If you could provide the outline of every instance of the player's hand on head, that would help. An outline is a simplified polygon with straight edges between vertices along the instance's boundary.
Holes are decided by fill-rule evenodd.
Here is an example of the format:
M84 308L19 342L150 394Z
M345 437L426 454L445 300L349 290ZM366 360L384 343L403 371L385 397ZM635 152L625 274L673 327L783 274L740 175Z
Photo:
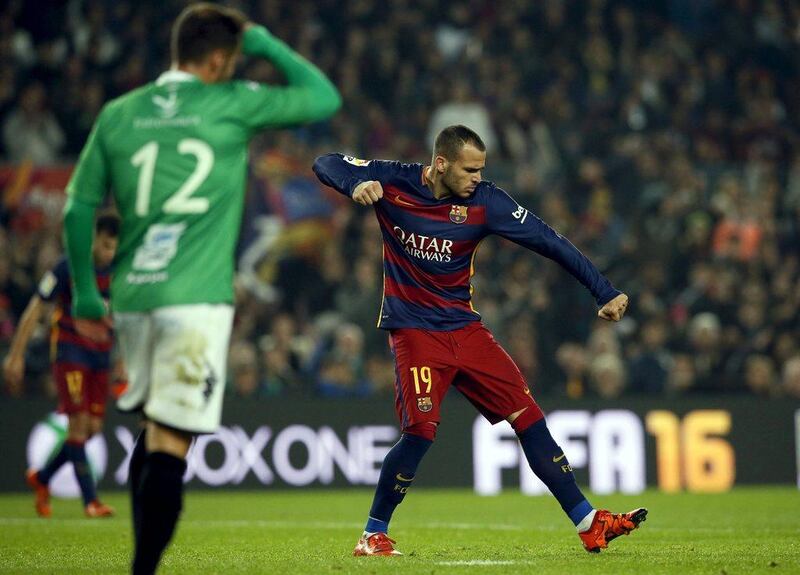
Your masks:
M383 197L383 190L379 181L367 181L359 183L354 190L351 198L356 202L363 205L371 205L375 203Z
M620 294L605 304L598 312L598 317L599 317L608 321L620 321L624 315L627 308L629 299L626 294Z

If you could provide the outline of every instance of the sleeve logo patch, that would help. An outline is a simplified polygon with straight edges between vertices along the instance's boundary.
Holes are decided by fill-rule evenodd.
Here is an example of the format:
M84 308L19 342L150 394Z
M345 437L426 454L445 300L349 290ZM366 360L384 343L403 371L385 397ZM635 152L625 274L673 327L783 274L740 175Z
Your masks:
M347 162L353 165L363 167L369 164L371 160L367 160L356 158L352 156L343 156L343 159Z
M520 223L523 224L529 212L524 208L518 205L518 209L511 214L515 219L520 220Z
M42 278L38 286L38 290L41 295L45 297L50 297L57 283L57 279L55 275L49 270Z

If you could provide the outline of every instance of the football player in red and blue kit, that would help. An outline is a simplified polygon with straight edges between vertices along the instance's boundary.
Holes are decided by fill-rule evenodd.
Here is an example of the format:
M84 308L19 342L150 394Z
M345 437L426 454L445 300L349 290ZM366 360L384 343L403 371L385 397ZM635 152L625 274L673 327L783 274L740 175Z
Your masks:
M385 457L367 524L353 555L400 555L387 535L390 518L412 483L419 463L433 442L440 419L440 404L452 384L493 424L506 419L514 429L533 472L545 483L576 526L585 549L597 553L613 539L636 529L648 513L643 507L621 515L594 509L578 488L567 458L551 436L544 417L518 367L483 324L471 303L471 280L474 255L481 240L491 234L500 235L559 263L590 291L600 307L598 315L605 320L620 321L629 299L612 285L576 247L491 182L480 180L486 157L485 145L477 134L466 126L450 126L437 135L431 166L379 160L363 160L334 153L317 158L313 169L321 181L363 205L373 205L383 237L384 296L378 327L388 330L396 365L396 408L402 430L401 438Z
M48 483L62 465L71 462L81 491L86 516L93 518L113 516L113 509L98 500L94 481L86 455L85 444L90 437L101 430L108 395L111 366L112 335L110 326L102 321L77 320L71 315L72 291L67 259L63 258L40 281L37 291L26 308L14 337L11 348L3 364L4 378L11 384L21 384L25 369L25 351L30 337L47 303L54 303L51 334L52 372L59 400L58 411L68 415L67 437L60 449L41 470L28 470L26 481L35 492L35 508L40 517L51 517ZM95 235L92 249L98 286L104 298L108 299L112 263L118 243L119 219L115 214L107 213L98 217L95 227Z

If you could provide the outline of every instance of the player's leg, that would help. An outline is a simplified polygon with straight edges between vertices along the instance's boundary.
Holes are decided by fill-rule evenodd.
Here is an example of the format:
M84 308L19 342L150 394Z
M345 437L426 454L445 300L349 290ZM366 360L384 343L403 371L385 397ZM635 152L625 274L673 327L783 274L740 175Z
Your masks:
M129 489L131 497L131 510L133 523L134 545L138 547L138 538L141 528L141 505L139 499L139 488L145 461L147 456L146 443L146 422L142 422L141 430L138 435L132 452L129 464Z
M65 412L70 410L72 402L68 389L66 381L66 374L69 367L59 363L53 363L52 368L52 374L59 398L59 412ZM63 442L59 450L37 474L38 481L47 486L55 474L63 465L69 461L67 454L67 447L66 442Z
M34 471L38 482L44 485L48 485L51 479L62 466L69 461L67 455L66 442L61 442L59 449L49 460L46 465L37 471Z
M87 374L86 404L88 408L85 420L85 435L87 440L102 431L109 384L109 372L105 370L95 370ZM114 510L109 506L101 502L96 495L96 485L90 471L86 477L91 483L95 490L94 495L85 507L85 514L91 518L113 517Z
M432 444L436 433L437 423L428 422L412 425L404 429L399 440L386 455L382 464L381 471L364 531L365 538L377 533L388 534L389 524L394 511L403 500L416 476L417 469L424 456ZM377 554L373 553L357 553L360 554Z
M608 542L620 535L627 535L646 519L647 509L639 508L627 513L614 514L606 510L597 510L590 504L577 485L573 472L564 452L553 438L538 407L532 406L512 413L507 419L517 434L524 453L532 470L554 495L576 528L586 550L590 552L598 552L607 546Z
M109 392L110 378L110 371L102 369L91 371L87 392L88 411L89 415L88 422L88 439L102 432Z
M88 398L87 393L90 370L84 366L79 364L56 362L53 366L53 375L59 399L58 411L68 415L67 437L59 451L42 470L36 472L28 470L27 483L34 490L36 498L35 505L38 514L43 517L49 517L51 513L48 485L53 476L64 463L72 462L85 504L94 499L94 482L86 459L85 444L88 438Z
M543 413L531 396L530 391L518 367L483 325L457 335L463 350L464 362L462 374L456 381L457 387L479 410L493 424L505 419L509 421L517 435L531 469L551 491L569 517L577 524L593 509L576 484L572 470L565 456L553 439L546 425Z
M40 470L28 469L26 472L26 482L30 488L34 491L35 498L34 505L37 513L40 517L49 518L52 512L50 502L49 484L52 478L61 467L69 461L68 456L68 447L66 442L61 442L58 450Z
M576 527L587 550L595 552L616 536L628 533L644 520L647 510L638 509L626 514L611 514L604 510L596 511L583 494L577 484L569 461L550 433L543 413L531 396L529 388L515 363L484 326L462 334L461 344L465 361L466 383L460 376L456 381L457 387L481 412L492 424L506 418L516 433L526 458L533 472L548 488ZM596 536L606 534L605 524L611 530L605 540ZM586 542L591 535L595 536L591 544Z
M418 466L434 440L440 416L440 404L455 373L455 369L448 365L447 357L450 352L447 334L433 334L418 330L394 330L390 340L395 359L396 371L396 407L403 435L387 454L384 460L365 529L354 551L354 555L400 555L387 535L390 521L394 511L404 498L415 477Z
M594 509L578 487L567 457L551 435L545 419L538 406L532 406L510 415L507 419L516 433L526 458L535 475L548 487L574 525L580 530L586 520L591 521Z
M186 468L186 458L192 439L191 434L148 421L146 425L145 442L146 455L142 464L141 475L138 482L138 521L136 537L136 547L133 565L133 574L149 574L155 572L161 556L172 537L183 506L183 478Z
M96 415L90 413L89 424L89 439L97 435L102 433L104 426L104 415Z
M69 449L65 440L60 446L58 450L40 470L30 469L26 471L26 482L35 493L35 508L38 515L45 518L51 516L50 495L48 485L52 478L63 465L69 462L68 454ZM69 367L55 361L52 366L52 373L59 399L58 411L63 412L72 407L72 400L67 386L66 375Z
M69 460L73 465L75 476L80 489L86 514L90 517L105 517L113 515L113 511L103 506L97 499L95 481L86 455L86 443L90 437L91 417L88 411L82 411L77 413L69 414L67 438L65 443L67 447ZM86 385L86 378L83 383Z
M141 412L150 392L153 358L153 319L150 313L114 313L114 327L121 357L126 369L128 384L117 400L117 409L124 412ZM141 522L139 499L139 483L147 451L145 447L145 432L143 427L136 440L128 469L128 486L131 497L131 516L133 520L134 546L138 540Z
M186 457L193 435L200 433L212 433L219 427L226 366L226 357L233 316L233 307L225 305L188 305L157 309L152 314L152 358L150 374L151 383L144 399L144 414L147 419L146 432L143 436L145 453L137 479L134 514L136 533L136 546L133 563L133 573L153 573L175 530L183 505L183 478L186 468ZM129 364L129 386L135 389L134 373Z

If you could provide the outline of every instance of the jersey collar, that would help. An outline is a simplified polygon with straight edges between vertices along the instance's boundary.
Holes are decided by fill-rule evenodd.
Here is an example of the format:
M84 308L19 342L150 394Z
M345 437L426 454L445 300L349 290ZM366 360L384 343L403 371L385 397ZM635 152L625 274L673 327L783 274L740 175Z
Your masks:
M199 78L193 74L180 70L173 69L163 72L157 79L155 83L158 87L168 83L184 82L199 81Z
M429 166L422 164L422 167L420 175L420 182L423 193L428 200L437 202L442 200L436 198L433 193L433 189L429 185L425 174Z

